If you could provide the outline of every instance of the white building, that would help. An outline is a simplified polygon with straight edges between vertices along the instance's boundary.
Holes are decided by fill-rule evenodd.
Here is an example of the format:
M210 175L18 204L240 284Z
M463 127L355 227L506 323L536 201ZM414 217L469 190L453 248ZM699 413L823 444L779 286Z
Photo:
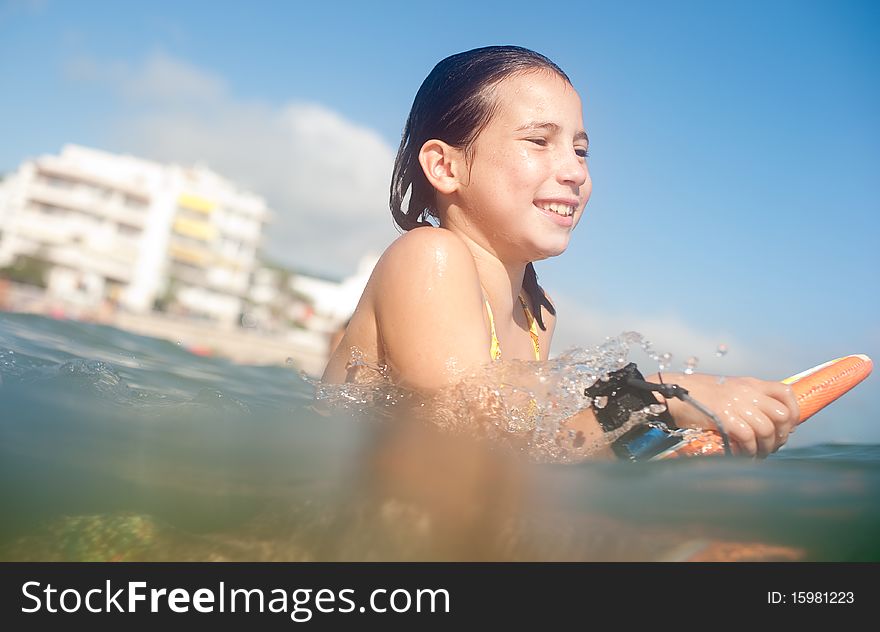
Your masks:
M346 323L353 313L378 259L373 253L361 257L356 273L340 280L274 265L258 268L254 273L250 290L248 319L255 327L266 330L281 329L288 325L322 334L332 334Z
M58 156L45 156L24 163L0 184L0 267L9 266L22 256L37 257L49 265L47 292L71 302L94 306L108 299L135 313L150 310L157 300L187 313L230 324L238 319L256 262L256 253L269 212L263 198L243 190L206 168L163 164L68 144Z
M354 274L340 281L301 274L291 277L290 286L296 292L310 298L315 311L311 328L330 333L343 325L352 315L379 257L373 253L362 257Z

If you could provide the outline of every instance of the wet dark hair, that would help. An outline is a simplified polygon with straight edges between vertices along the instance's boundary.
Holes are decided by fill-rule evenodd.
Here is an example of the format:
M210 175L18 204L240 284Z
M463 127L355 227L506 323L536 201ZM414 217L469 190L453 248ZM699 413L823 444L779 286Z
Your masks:
M428 217L437 218L436 192L427 179L418 160L419 151L426 140L437 139L464 151L467 163L473 158L473 143L497 111L498 104L493 90L501 80L516 74L541 70L554 73L571 84L569 77L553 62L539 53L518 46L489 46L459 53L443 59L433 68L418 90L405 126L393 169L390 194L390 208L395 223L405 232L420 226L433 226ZM530 299L536 319L542 329L546 329L541 312L542 306L555 316L555 310L538 284L534 265L530 262L526 268L522 287ZM404 209L404 198L409 190L410 197Z

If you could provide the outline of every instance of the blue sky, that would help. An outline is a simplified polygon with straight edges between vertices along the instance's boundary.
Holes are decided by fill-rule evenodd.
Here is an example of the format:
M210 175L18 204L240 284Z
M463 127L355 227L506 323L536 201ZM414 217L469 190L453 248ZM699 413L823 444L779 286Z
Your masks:
M72 142L164 160L201 161L267 196L277 215L277 228L268 241L269 254L293 264L338 275L352 270L360 253L378 249L394 236L384 207L390 165L414 92L434 64L447 55L483 45L509 43L536 49L560 64L581 92L591 145L592 198L568 253L538 265L539 277L561 307L557 347L594 342L625 329L637 329L681 359L696 354L705 370L779 378L835 356L860 352L880 358L878 204L875 188L880 170L880 4L869 2L589 2L542 6L534 2L361 3L225 2L7 2L0 7L0 172L10 171L26 157L55 152ZM874 378L798 432L806 440L880 440L880 427L873 405L880 391ZM719 341L731 346L724 359L712 354Z

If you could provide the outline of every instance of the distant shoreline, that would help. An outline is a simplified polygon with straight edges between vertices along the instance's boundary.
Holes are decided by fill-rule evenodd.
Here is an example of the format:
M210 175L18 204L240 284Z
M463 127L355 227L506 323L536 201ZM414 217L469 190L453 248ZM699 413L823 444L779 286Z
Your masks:
M109 325L129 332L180 343L182 347L197 355L223 357L240 364L259 365L292 365L314 377L320 376L327 361L328 349L328 338L326 334L307 330L292 330L281 333L271 333L221 325L207 321L175 316L153 311L141 314L131 313L105 305L96 307L78 305L49 295L39 288L13 283L0 279L0 312L37 314L60 319L68 319Z

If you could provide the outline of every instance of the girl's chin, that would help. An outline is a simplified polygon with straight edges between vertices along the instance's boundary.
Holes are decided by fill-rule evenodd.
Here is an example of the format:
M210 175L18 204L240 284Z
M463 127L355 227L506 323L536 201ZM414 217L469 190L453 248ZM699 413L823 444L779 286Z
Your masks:
M565 252L569 245L569 239L552 244L546 243L541 245L537 250L537 256L535 256L533 260L541 260L561 255Z

